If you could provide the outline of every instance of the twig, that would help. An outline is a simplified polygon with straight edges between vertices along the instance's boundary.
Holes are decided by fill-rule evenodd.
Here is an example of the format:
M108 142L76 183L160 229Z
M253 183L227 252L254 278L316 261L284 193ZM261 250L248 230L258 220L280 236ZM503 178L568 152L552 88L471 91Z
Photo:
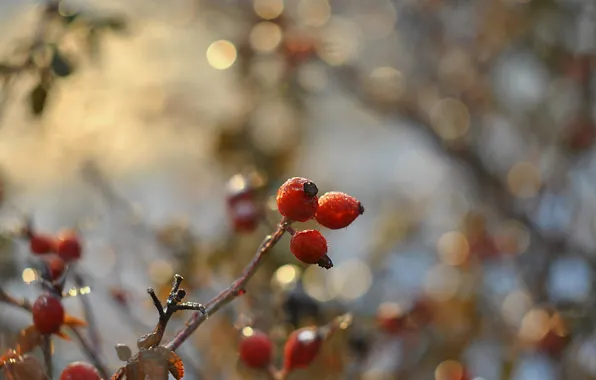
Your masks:
M266 237L260 245L254 257L245 268L239 278L235 280L233 284L221 292L205 305L205 313L196 312L186 321L186 326L176 334L175 338L164 346L172 350L176 350L200 325L221 308L243 293L246 285L258 268L267 254L281 238L292 223L284 218L278 225L276 230L273 234Z
M88 297L79 297L81 301L83 308L83 313L88 326L89 337L92 345L95 349L98 355L102 355L101 350L101 341L94 315L92 311L90 303ZM81 274L73 270L74 274L74 280L77 287L81 288L85 286L85 282Z
M31 304L26 300L20 300L13 297L8 294L2 289L0 287L0 302L3 302L20 308L29 312L31 312Z
M70 329L74 336L75 336L86 355L97 369L102 377L102 378L106 379L110 378L109 373L106 366L101 358L90 342L88 342L78 328L70 326Z
M53 364L52 360L51 339L51 335L44 335L42 338L42 342L41 346L43 354L46 371L47 375L51 380L53 377Z

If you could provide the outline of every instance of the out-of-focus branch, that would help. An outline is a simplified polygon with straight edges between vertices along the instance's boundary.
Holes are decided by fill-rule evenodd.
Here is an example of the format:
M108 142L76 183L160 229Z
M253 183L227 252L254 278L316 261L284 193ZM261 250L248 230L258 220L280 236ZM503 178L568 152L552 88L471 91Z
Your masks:
M176 350L208 317L216 312L221 308L243 293L248 282L252 277L264 259L270 251L282 237L292 222L284 219L278 224L277 228L273 234L266 237L260 245L254 257L246 267L238 279L235 280L232 285L221 292L205 305L205 313L198 312L194 312L186 323L186 327L179 331L173 340L166 344L166 347L172 350Z

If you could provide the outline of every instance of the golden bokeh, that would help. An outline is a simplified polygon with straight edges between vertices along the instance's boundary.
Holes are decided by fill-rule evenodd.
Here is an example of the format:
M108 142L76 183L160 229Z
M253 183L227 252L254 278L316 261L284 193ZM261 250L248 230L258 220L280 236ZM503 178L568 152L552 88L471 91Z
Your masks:
M457 266L463 264L469 256L470 251L468 242L465 236L461 232L455 231L451 231L442 235L437 242L437 249L440 260L444 263L451 266Z
M541 340L548 332L550 327L551 319L547 311L539 308L533 308L525 314L518 332L520 338L525 341L534 342Z
M254 330L252 327L248 326L242 328L241 332L244 337L249 337L253 335L254 334Z
M535 165L529 162L517 162L507 174L507 182L510 192L519 198L530 198L536 195L540 189L542 182L540 171Z
M320 27L327 23L331 15L331 7L327 0L300 0L296 8L299 23L309 27Z
M435 380L462 380L464 376L464 370L462 365L458 361L452 360L446 360L439 364L435 370Z
M426 274L424 282L424 289L431 297L439 301L445 301L454 297L459 290L462 283L462 279L458 270L450 266L442 264L439 264L428 270Z
M267 20L271 20L276 18L280 16L284 9L284 0L254 0L253 4L253 8L256 14L263 19Z
M502 304L501 311L506 322L516 327L520 326L523 319L526 314L532 307L532 301L528 293L524 291L518 290L510 293L506 296Z
M284 288L295 284L298 279L300 273L300 269L294 265L288 264L280 267L274 272L273 279L274 285Z
M224 70L229 68L233 65L237 58L237 51L235 45L231 42L227 40L219 40L212 43L208 48L206 54L207 60L210 65L214 68L218 70Z
M28 283L26 284L31 283L37 280L38 276L36 271L34 269L30 268L25 268L22 273L22 276L23 282Z
M445 140L454 140L463 137L469 129L470 125L470 114L466 105L458 99L452 98L443 98L434 104L430 110L430 118L432 127L441 138Z
M374 68L369 77L367 85L371 94L376 98L384 102L396 102L401 98L405 90L405 82L402 73L395 68L388 66Z
M149 266L148 273L151 281L155 283L162 284L169 282L174 274L174 270L171 264L164 260L157 260L152 262Z
M527 227L520 222L513 220L509 220L500 228L495 237L496 244L499 251L511 254L520 254L524 252L528 249L531 240L530 233Z
M263 53L273 52L279 45L282 40L283 33L281 28L278 24L268 21L262 21L255 25L252 29L249 36L249 43L254 50Z
M372 283L372 273L367 264L362 261L354 259L347 261L336 266L335 270L329 273L330 277L330 287L333 295L338 298L345 300L354 300L359 298L368 292Z

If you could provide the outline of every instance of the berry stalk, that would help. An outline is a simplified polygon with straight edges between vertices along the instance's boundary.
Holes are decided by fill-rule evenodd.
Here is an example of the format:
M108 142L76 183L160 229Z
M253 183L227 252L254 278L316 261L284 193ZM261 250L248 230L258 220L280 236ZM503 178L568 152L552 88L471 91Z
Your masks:
M199 312L194 312L188 320L185 327L176 334L176 335L165 347L172 350L176 350L183 342L187 340L190 336L207 318L229 303L244 292L245 287L269 252L277 243L288 229L292 222L284 217L278 225L274 233L266 237L260 245L254 257L245 268L239 278L234 281L232 285L221 292L211 300L205 304L205 313Z

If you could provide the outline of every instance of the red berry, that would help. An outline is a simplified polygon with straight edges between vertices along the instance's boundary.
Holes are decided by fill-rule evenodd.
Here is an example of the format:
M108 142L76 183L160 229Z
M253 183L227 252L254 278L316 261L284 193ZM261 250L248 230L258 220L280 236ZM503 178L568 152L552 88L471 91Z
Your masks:
M261 217L261 211L253 200L245 199L242 200L238 200L231 204L228 211L236 232L252 232L258 227Z
M58 332L64 321L65 312L60 299L49 294L43 294L37 298L32 307L33 323L38 331L43 334L50 334Z
M392 334L396 334L400 333L403 329L405 324L405 311L397 303L387 302L380 305L377 311L377 323L381 329L387 333Z
M87 363L83 362L73 362L66 366L61 375L60 380L102 380L98 372L95 367Z
M303 230L301 231L297 231L292 237L290 241L290 249L294 256L301 261L308 264L317 264L325 257L328 249L327 246L327 242L324 236L318 230Z
M302 368L306 367L312 363L318 354L322 343L321 337L318 333L316 328L310 327L306 327L295 331L289 336L284 348L284 370L289 371L298 368Z
M55 251L56 242L54 238L48 235L38 234L34 234L30 236L29 244L31 253L39 255L46 254Z
M82 246L78 237L74 231L66 231L61 233L58 239L56 246L56 252L64 261L68 262L76 260L81 257Z
M314 217L318 207L317 198L318 188L313 182L307 179L298 177L288 179L284 184L279 187L277 194L277 205L279 213L291 220L304 222Z
M351 224L359 215L363 214L364 210L363 206L356 198L341 192L327 192L318 199L318 209L315 216L318 223L325 227L332 229L339 229L344 228Z
M52 281L59 279L65 271L66 265L63 259L59 256L55 254L50 254L42 256L42 257L45 264L48 270L50 277L49 279Z
M262 368L267 366L272 360L273 348L273 344L267 335L261 331L253 330L253 334L249 336L244 337L240 343L239 348L240 359L245 365L251 368Z

